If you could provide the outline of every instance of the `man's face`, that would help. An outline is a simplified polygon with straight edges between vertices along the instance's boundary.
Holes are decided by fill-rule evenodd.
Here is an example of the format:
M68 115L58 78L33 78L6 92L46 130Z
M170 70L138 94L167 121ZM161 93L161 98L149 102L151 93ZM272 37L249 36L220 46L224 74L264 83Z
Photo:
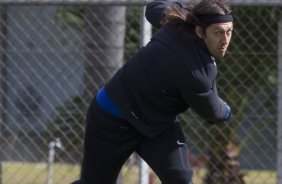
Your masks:
M205 34L203 34L203 39L211 55L217 58L223 58L226 52L230 42L232 34L233 28L233 24L232 22L228 22L226 23L219 23L213 24L208 27L207 28Z

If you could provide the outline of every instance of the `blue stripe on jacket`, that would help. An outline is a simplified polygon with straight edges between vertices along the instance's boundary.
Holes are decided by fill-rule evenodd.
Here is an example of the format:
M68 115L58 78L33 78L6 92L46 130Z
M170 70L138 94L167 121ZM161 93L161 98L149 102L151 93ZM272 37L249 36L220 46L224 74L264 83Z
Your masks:
M117 117L125 119L123 118L125 118L123 114L120 110L112 101L106 93L105 89L104 88L103 86L98 92L96 98L96 100L100 107L105 111Z

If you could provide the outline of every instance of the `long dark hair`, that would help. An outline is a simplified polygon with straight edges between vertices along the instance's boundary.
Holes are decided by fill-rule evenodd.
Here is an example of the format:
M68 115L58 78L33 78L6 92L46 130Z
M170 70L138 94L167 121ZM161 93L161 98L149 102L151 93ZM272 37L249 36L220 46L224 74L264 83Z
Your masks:
M198 3L199 4L193 5L187 5L187 7L183 7L180 5L176 3L172 3L171 6L167 7L165 11L164 10L163 18L161 21L161 25L171 27L179 27L194 26L198 25L205 29L210 25L205 25L200 22L197 18L197 16L206 15L226 15L231 13L231 8L230 4L228 0L203 0Z

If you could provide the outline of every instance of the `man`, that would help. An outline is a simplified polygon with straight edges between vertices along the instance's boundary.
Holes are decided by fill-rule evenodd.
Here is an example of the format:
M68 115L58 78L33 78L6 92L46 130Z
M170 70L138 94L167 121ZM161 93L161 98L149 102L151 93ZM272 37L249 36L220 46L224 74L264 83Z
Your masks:
M135 152L147 162L164 184L192 184L192 170L187 160L188 151L184 135L177 118L178 115L185 111L190 107L204 119L211 123L219 123L228 120L231 114L231 108L218 95L215 81L217 70L214 58L223 58L231 38L233 27L231 9L228 0L203 0L194 6L187 6L176 0L157 0L147 4L146 15L149 22L159 29L150 42L138 52L121 68L105 86L101 88L89 107L86 119L86 130L84 148L84 155L81 174L80 183L85 184L111 184L115 183L121 168L128 157Z

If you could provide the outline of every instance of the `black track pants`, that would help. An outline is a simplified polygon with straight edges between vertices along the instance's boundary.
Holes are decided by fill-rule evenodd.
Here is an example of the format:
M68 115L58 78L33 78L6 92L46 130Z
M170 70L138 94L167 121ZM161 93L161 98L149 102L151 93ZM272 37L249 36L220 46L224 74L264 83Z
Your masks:
M184 136L179 124L176 123L161 134L154 138L148 138L141 134L126 121L112 116L99 108L95 101L93 101L88 111L86 121L86 130L84 146L84 154L80 182L82 184L115 184L119 173L124 163L131 154L135 152L141 157L143 158L159 177L163 184L192 184L192 171L188 162L188 157L187 146L185 142Z

